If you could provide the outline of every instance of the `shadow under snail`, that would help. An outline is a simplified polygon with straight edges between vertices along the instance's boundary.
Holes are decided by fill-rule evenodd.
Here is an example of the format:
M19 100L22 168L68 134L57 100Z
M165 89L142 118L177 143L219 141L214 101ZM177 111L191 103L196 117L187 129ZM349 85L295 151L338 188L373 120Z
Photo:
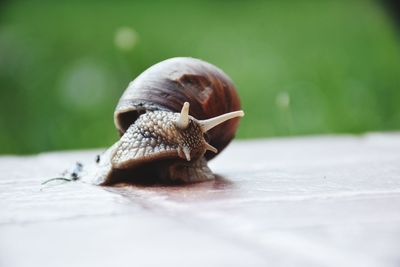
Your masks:
M120 99L114 114L115 125L121 137L117 142L96 159L96 165L80 178L99 185L111 185L121 183L176 183L199 182L214 179L214 175L206 162L223 150L234 137L240 117L244 116L244 112L240 108L240 101L234 85L230 79L223 71L211 64L198 59L181 57L168 59L152 66L146 70L130 83Z

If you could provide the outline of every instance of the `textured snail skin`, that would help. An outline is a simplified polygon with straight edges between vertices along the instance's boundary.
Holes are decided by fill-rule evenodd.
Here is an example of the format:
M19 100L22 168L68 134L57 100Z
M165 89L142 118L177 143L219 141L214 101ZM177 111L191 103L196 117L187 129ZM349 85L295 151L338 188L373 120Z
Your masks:
M204 145L205 141L199 125L194 120L190 120L187 128L182 130L177 127L175 123L179 117L179 113L175 113L163 111L153 111L140 116L136 122L130 126L120 140L112 158L112 165L117 168L131 168L144 163L167 158L180 157L189 161L198 159L203 156L206 150ZM184 150L188 155L187 159Z
M207 162L225 148L234 137L240 117L245 114L240 110L240 101L234 85L230 79L222 70L202 60L191 58L173 58L161 62L149 68L131 82L123 94L116 108L114 115L114 121L121 138L101 156L94 169L87 176L93 183L101 185L112 185L120 183L177 183L196 182L214 179L214 175L208 167Z
M201 128L196 119L192 118L189 119L188 126L184 129L175 126L180 114L166 111L153 111L141 115L127 130L118 142L113 146L100 158L104 159L99 163L99 168L95 176L98 184L109 185L121 182L127 182L127 176L131 182L141 182L146 183L157 182L195 182L213 179L214 175L208 167L207 162L203 156L206 151L206 143Z

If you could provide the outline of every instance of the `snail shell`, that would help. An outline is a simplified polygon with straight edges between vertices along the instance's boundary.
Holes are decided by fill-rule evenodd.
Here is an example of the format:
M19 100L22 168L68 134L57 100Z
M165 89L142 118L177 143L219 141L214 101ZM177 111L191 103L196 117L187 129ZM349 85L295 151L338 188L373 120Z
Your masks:
M175 112L180 112L185 101L190 103L190 115L201 120L207 119L218 116L225 113L240 110L240 100L235 87L229 77L221 70L215 66L199 59L178 57L165 60L150 67L129 84L119 101L114 114L114 119L115 125L121 135L125 132L128 127L137 119L139 115L149 110L165 110ZM207 133L207 138L210 144L215 147L221 152L229 143L233 138L238 126L239 119L232 119L216 127ZM209 160L217 154L208 152L205 157Z
M225 148L234 137L240 117L244 115L243 111L238 111L240 107L240 101L234 85L230 79L223 71L209 63L193 58L172 58L154 65L145 71L129 84L119 101L114 114L114 124L122 138L102 155L95 177L98 184L107 185L123 182L192 182L213 179L214 175L208 167L206 162Z

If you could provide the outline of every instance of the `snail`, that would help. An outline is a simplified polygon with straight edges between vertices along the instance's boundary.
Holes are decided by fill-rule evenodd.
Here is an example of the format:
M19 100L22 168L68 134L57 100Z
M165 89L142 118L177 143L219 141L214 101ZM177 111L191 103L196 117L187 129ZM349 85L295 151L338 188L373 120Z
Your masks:
M114 123L120 135L120 139L96 159L96 164L86 177L96 184L101 185L112 185L120 183L140 182L149 183L157 182L168 183L184 183L205 181L216 178L206 163L225 148L234 137L239 121L239 117L244 116L244 112L240 109L240 101L236 90L230 78L221 70L215 66L199 59L179 57L165 60L150 67L131 82L120 98L114 113Z

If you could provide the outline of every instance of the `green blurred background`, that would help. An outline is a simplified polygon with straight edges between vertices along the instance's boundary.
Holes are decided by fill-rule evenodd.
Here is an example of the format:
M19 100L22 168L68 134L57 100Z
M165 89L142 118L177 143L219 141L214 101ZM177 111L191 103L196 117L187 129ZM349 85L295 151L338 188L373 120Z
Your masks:
M0 3L0 153L33 153L50 150L104 147L116 141L118 137L113 124L113 110L119 97L129 82L145 69L153 64L169 57L186 56L201 58L222 68L234 81L239 91L246 116L241 123L237 138L253 138L294 135L337 133L360 133L368 131L400 130L400 55L399 42L394 25L379 2L369 1L167 1L116 2L62 0L29 2L9 1Z

